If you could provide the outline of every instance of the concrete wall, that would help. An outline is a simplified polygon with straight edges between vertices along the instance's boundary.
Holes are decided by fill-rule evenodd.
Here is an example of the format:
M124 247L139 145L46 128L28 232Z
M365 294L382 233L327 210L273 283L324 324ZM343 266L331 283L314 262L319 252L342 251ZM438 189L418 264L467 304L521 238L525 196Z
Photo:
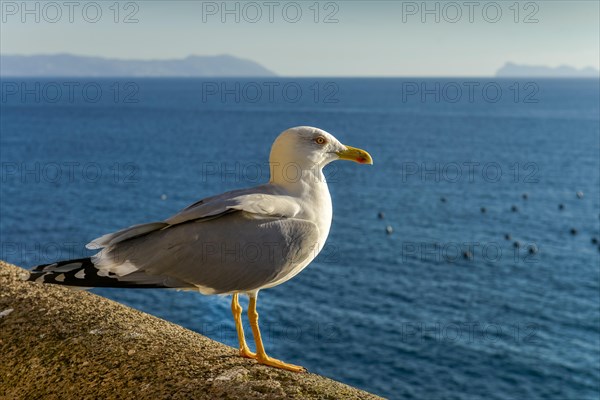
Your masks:
M292 373L259 365L254 361L239 357L236 350L181 327L87 292L70 290L62 287L24 282L18 278L25 270L0 261L0 399L82 399L86 398L157 399L211 399L222 398L277 399L282 398L313 399L340 399L377 398L367 393L311 373Z

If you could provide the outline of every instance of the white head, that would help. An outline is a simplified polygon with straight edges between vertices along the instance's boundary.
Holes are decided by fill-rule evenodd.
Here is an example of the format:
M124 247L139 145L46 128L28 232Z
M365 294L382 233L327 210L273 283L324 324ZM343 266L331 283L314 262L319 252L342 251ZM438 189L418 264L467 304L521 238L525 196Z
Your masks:
M276 170L285 170L291 167L320 174L322 168L331 162L339 159L350 160L363 164L372 164L372 158L366 151L341 144L333 135L316 127L300 126L288 129L278 136L272 146L269 161L271 165L271 181L274 180Z
M303 167L323 167L329 163L339 159L350 160L364 164L372 164L372 158L366 151L341 144L332 134L318 128L306 126L300 126L288 129L280 134L273 143L270 156L270 162L274 162L295 163Z

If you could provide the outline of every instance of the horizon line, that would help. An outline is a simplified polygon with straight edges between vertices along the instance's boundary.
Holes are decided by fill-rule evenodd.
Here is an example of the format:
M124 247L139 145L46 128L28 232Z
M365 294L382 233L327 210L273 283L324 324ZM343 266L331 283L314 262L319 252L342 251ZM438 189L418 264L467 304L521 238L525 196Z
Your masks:
M150 79L213 79L227 80L236 79L256 79L260 80L279 79L484 79L500 79L504 80L517 79L544 79L548 80L567 79L571 79L600 80L600 76L593 77L589 76L506 76L482 75L392 75L381 76L363 75L350 75L346 76L326 75L302 75L304 76L292 75L260 76L245 75L235 76L172 76L168 75L160 76L151 76L147 75L143 76L122 75L106 76L80 75L4 75L0 74L0 79L12 78L17 79L71 79L75 78L80 79Z
M503 65L492 74L438 75L433 74L423 75L402 74L358 75L334 75L320 74L310 75L280 74L256 60L226 53L212 54L190 54L177 58L122 58L99 55L86 55L67 52L24 54L12 53L0 53L0 60L4 57L57 57L66 56L84 58L93 58L125 62L146 62L181 61L195 57L215 58L222 57L228 57L251 62L271 73L273 75L205 75L194 75L186 76L165 74L165 75L70 75L63 74L55 75L22 75L14 74L4 75L0 70L0 78L114 78L131 78L154 79L166 78L179 79L225 78L230 79L272 78L299 79L311 78L318 79L412 79L418 78L423 79L433 78L444 79L482 79L486 78L505 79L600 79L600 70L594 66L577 67L563 63L557 66L525 64L520 64L513 61L505 61ZM550 74L538 75L529 75L499 76L497 72L508 65L527 68L541 68L551 70L558 70L565 67L581 73L591 70L598 74L594 76L581 76L577 74L563 76Z

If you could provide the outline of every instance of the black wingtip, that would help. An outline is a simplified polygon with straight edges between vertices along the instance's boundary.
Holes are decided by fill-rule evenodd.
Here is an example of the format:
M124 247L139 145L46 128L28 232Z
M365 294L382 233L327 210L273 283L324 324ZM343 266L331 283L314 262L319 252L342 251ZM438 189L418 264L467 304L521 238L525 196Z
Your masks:
M170 288L159 282L153 282L145 281L137 282L134 280L120 280L121 277L111 272L103 272L98 270L90 258L82 258L35 266L30 272L29 276L24 280L40 283L56 284L66 286L73 286L83 288L101 287L112 288Z

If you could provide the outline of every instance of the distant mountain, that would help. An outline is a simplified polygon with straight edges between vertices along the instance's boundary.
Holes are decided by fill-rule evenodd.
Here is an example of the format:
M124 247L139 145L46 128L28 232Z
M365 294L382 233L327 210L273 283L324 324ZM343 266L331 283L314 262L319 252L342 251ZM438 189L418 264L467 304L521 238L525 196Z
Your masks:
M0 55L0 76L39 77L264 77L275 76L276 74L256 62L227 55L209 56L192 56L182 59L156 60L132 60L82 56L66 54L57 54L55 55L33 55L29 56L17 55Z
M570 66L564 65L557 67L538 66L526 65L520 65L508 62L496 72L496 77L514 77L518 78L535 77L558 78L600 78L600 71L594 68L590 67L579 69Z

